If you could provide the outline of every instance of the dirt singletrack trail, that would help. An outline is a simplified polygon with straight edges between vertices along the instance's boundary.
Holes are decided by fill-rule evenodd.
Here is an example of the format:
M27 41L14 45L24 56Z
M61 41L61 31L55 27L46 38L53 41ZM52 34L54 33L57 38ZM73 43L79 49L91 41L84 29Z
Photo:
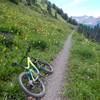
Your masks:
M67 69L67 61L69 56L69 52L71 45L72 34L70 34L64 44L64 47L63 48L59 53L55 60L54 60L52 65L54 66L54 71L52 75L48 77L47 81L46 94L44 98L41 100L63 100L60 95L61 90L64 84L64 78L65 72Z

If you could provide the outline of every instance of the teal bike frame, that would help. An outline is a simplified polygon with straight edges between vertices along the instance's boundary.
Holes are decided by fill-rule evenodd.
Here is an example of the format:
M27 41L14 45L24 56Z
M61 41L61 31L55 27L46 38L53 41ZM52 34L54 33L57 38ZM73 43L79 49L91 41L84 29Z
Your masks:
M39 77L39 75L40 73L38 69L34 64L34 62L33 64L30 58L31 57L27 57L27 62L28 66L26 67L24 67L27 73L27 75L30 82L31 79L34 83Z

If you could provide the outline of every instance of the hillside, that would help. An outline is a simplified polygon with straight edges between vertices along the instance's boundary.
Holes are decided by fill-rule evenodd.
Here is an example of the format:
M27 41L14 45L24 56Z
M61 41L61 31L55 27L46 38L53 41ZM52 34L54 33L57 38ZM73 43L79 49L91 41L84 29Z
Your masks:
M24 96L22 93L22 92L19 87L17 80L19 73L23 71L24 70L22 67L18 66L11 66L16 62L18 64L27 52L29 50L27 50L30 46L32 47L30 51L28 52L28 56L30 56L47 60L49 62L52 60L63 46L63 44L68 35L71 31L73 27L65 21L59 16L58 20L57 18L56 20L53 16L52 18L46 11L46 15L42 12L45 10L45 6L42 6L43 7L41 10L41 4L41 2L39 7L34 7L26 6L22 3L16 4L12 3L7 0L0 0L0 100L24 100Z

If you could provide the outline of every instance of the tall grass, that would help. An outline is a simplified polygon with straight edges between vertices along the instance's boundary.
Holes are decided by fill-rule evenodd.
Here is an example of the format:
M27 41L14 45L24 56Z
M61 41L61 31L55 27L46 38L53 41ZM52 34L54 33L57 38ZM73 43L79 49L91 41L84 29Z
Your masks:
M64 96L69 98L69 100L100 100L100 45L96 43L94 43L90 41L80 34L76 33L75 35L74 33L73 40L73 45L71 51L71 55L69 61L67 82L66 82L64 90Z
M53 17L48 16L44 16L35 11L29 7L25 6L22 4L17 5L12 3L7 0L1 0L0 3L0 100L24 100L24 97L21 90L20 89L17 80L19 73L21 73L24 69L20 66L15 67L11 66L16 62L17 63L19 63L25 54L28 49L30 45L32 45L30 50L28 54L28 56L30 56L38 58L47 60L49 62L53 59L62 47L65 39L70 31L71 31L70 26L64 22L51 18Z

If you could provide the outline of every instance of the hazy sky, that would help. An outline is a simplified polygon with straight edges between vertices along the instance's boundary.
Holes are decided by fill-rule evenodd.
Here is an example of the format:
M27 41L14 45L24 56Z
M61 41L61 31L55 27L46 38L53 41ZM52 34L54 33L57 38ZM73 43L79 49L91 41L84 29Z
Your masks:
M51 2L56 4L58 6L64 10L64 12L68 13L69 16L78 16L87 15L96 17L100 16L100 0L50 0Z

